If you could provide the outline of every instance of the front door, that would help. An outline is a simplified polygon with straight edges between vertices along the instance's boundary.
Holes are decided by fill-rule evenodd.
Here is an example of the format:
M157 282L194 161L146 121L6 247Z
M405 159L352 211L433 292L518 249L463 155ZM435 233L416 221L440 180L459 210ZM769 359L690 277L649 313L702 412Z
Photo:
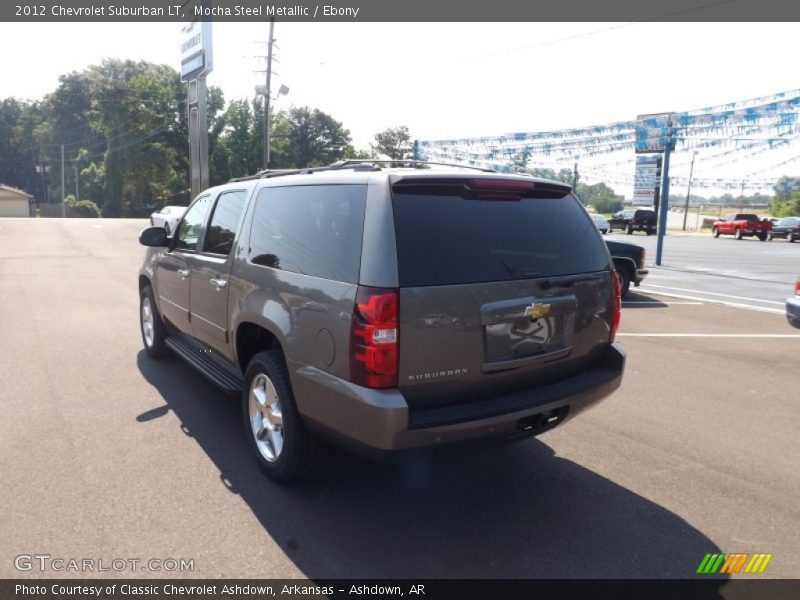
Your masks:
M230 346L230 332L228 326L228 287L232 265L234 244L240 223L246 200L246 192L242 190L231 190L220 194L214 206L202 243L202 248L189 259L191 318L193 336L217 350L225 356L231 357Z
M197 251L198 240L210 205L211 195L207 194L198 198L187 211L179 224L171 247L160 256L157 263L157 289L159 310L166 319L183 332L192 333L189 315L190 303L190 269L189 260Z

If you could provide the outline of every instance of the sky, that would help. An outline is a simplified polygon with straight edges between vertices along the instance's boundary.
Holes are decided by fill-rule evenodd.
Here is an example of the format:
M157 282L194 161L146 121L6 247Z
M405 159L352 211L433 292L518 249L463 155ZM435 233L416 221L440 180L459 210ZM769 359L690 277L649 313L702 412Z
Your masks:
M407 125L415 139L428 140L498 135L510 132L552 130L627 120L644 113L690 110L800 88L800 77L795 67L800 24L790 23L300 23L275 24L276 54L274 89L284 83L291 91L277 101L277 108L308 105L325 111L349 128L355 147L366 148L375 133L390 126ZM179 66L180 23L7 24L0 23L0 97L39 98L55 89L60 74L82 69L107 57L143 60ZM267 26L263 23L214 23L214 68L207 83L221 87L227 100L253 96L254 85L263 82L263 75L253 72L263 67ZM792 153L754 159L751 170L784 160ZM702 153L696 159L695 176L712 177L719 173L704 172ZM678 159L675 168L688 171L688 160ZM788 165L800 171L800 162Z

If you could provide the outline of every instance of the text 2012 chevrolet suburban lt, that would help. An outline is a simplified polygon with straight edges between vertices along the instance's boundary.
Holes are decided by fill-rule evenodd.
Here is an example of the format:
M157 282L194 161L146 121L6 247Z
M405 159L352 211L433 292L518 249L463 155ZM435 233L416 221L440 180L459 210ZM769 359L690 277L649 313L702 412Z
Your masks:
M139 242L149 247L139 277L141 331L146 352L155 359L172 350L225 391L241 394L246 434L259 465L273 479L290 480L304 476L320 461L322 439L364 450L395 451L484 437L531 436L561 424L614 391L620 385L626 356L614 340L620 317L620 283L600 234L567 185L527 177L442 168L400 168L348 162L320 169L263 173L204 191L194 200L169 238L161 227L142 230Z

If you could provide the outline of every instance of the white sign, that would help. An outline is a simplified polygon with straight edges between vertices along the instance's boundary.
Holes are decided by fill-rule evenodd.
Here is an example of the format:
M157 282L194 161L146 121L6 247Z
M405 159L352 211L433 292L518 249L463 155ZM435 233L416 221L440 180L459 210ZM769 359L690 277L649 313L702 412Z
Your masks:
M659 172L659 156L636 156L636 167L634 179L633 204L639 206L653 206L655 202L655 194L659 184L658 180Z
M201 22L193 21L182 28L182 40L180 48L181 60L181 77L185 80L206 75L212 71L213 67L212 34L212 22Z

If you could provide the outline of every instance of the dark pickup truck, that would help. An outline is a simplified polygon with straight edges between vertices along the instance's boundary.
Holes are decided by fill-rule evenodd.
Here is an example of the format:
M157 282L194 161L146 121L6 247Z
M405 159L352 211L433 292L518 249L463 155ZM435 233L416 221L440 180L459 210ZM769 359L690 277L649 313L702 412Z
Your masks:
M616 229L624 230L627 234L631 234L635 231L645 231L648 236L656 232L657 225L655 212L653 210L641 209L627 210L616 212L609 221L609 231Z
M612 257L615 268L620 277L621 283L621 291L623 298L627 293L632 282L637 288L649 272L644 266L646 254L645 248L634 244L613 241L605 241L606 245Z

